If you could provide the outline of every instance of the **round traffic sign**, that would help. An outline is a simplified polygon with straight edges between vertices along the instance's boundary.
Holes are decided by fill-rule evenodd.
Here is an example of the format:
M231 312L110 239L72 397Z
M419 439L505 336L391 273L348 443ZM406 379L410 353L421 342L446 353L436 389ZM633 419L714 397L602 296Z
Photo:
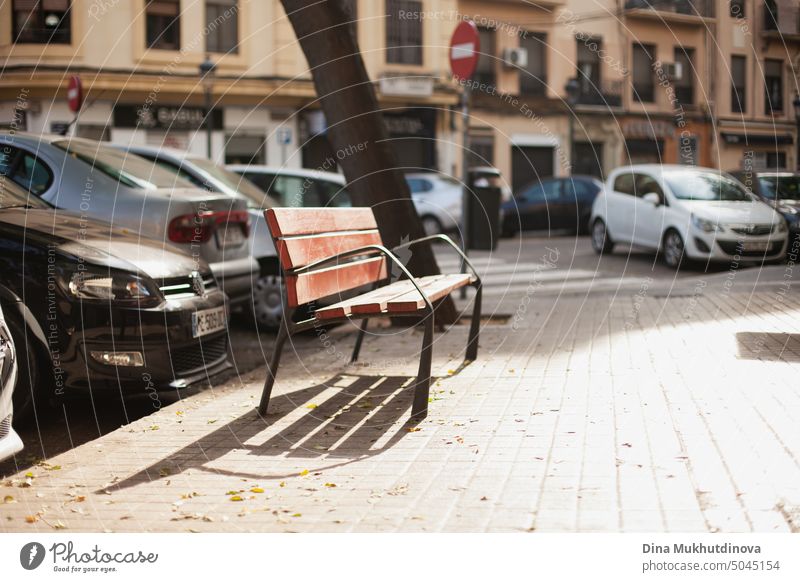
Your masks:
M480 51L480 45L478 29L472 21L465 20L458 25L453 33L450 43L450 54L449 58L452 72L455 77L462 80L467 80L471 78L476 68Z
M81 108L83 101L83 97L82 84L80 78L75 75L70 78L67 90L68 104L69 108L73 113L77 113Z

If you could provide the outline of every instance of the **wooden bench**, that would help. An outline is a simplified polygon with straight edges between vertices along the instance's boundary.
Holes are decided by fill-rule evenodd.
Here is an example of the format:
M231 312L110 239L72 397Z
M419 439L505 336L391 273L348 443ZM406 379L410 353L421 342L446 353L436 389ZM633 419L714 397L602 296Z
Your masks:
M412 417L418 419L426 417L429 394L434 324L434 303L448 296L454 290L468 285L476 288L476 293L464 362L474 361L477 357L482 295L480 277L460 248L446 235L433 235L405 243L390 250L384 246L371 208L278 208L266 210L266 219L279 259L285 287L284 312L271 359L258 411L262 416L266 413L285 341L294 334L325 324L350 320L361 320L352 355L351 363L357 360L369 318L379 316L404 317L422 317L424 332L418 372L414 388ZM457 252L470 273L414 277L395 253L422 244L428 244L437 240L445 241ZM339 295L364 286L372 286L368 292L330 304L319 306L315 303L320 299ZM295 311L304 305L309 315L299 323L293 320ZM406 278L391 282L392 265Z

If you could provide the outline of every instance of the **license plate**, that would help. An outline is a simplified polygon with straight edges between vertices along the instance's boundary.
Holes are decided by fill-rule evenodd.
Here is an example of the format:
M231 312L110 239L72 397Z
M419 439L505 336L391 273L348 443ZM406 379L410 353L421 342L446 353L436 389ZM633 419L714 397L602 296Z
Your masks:
M746 252L762 252L767 250L769 245L768 241L744 241L740 244L742 245L742 250Z
M218 229L218 239L220 248L235 247L244 243L245 239L244 233L239 225L233 224L235 225L221 225Z
M224 305L221 307L193 312L192 315L192 332L193 338L201 337L225 329L227 324L227 319Z

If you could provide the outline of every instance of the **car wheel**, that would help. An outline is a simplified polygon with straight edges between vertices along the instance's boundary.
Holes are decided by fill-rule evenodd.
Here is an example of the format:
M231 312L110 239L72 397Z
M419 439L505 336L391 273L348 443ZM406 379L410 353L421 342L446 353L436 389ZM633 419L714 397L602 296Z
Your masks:
M255 283L253 291L253 308L252 315L255 323L260 329L271 330L276 330L280 325L282 318L283 311L282 296L282 283L280 275L268 275L259 278Z
M421 218L422 225L426 236L434 235L443 233L443 228L441 222L435 217L431 215L426 215Z
M679 233L674 230L670 230L664 235L663 248L663 255L665 264L671 268L678 269L683 261L684 255L684 243Z
M35 416L34 412L42 406L42 396L40 366L46 365L41 359L36 347L30 339L23 326L14 316L6 319L14 343L18 369L17 378L12 397L13 405L13 421L15 426L19 426L28 422Z
M605 223L601 219L597 219L592 228L591 239L592 247L597 254L611 253L614 245L607 232Z

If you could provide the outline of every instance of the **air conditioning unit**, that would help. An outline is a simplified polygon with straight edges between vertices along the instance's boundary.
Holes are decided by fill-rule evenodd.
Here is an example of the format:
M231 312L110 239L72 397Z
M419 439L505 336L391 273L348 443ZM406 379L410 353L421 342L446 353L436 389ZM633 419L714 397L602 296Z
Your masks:
M503 52L503 61L505 65L510 68L525 68L528 64L528 53L526 48L506 48Z
M663 63L662 68L664 75L668 78L673 81L678 81L682 79L683 75L683 70L682 63L674 62L676 63Z

